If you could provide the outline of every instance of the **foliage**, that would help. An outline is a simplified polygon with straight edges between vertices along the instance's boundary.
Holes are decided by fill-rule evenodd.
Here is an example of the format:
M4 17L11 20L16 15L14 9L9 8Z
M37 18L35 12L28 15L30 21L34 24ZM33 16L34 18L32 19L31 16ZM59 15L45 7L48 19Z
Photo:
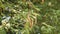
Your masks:
M0 0L0 34L56 34L60 34L60 30L59 32L60 28L60 22L59 24L60 20L60 0ZM3 32L4 32L5 33L3 33Z

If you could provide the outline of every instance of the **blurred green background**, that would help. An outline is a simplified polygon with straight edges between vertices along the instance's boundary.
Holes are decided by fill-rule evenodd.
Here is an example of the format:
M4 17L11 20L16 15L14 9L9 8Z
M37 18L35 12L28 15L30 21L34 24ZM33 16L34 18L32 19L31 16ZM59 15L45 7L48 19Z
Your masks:
M0 34L60 34L60 0L0 0Z

